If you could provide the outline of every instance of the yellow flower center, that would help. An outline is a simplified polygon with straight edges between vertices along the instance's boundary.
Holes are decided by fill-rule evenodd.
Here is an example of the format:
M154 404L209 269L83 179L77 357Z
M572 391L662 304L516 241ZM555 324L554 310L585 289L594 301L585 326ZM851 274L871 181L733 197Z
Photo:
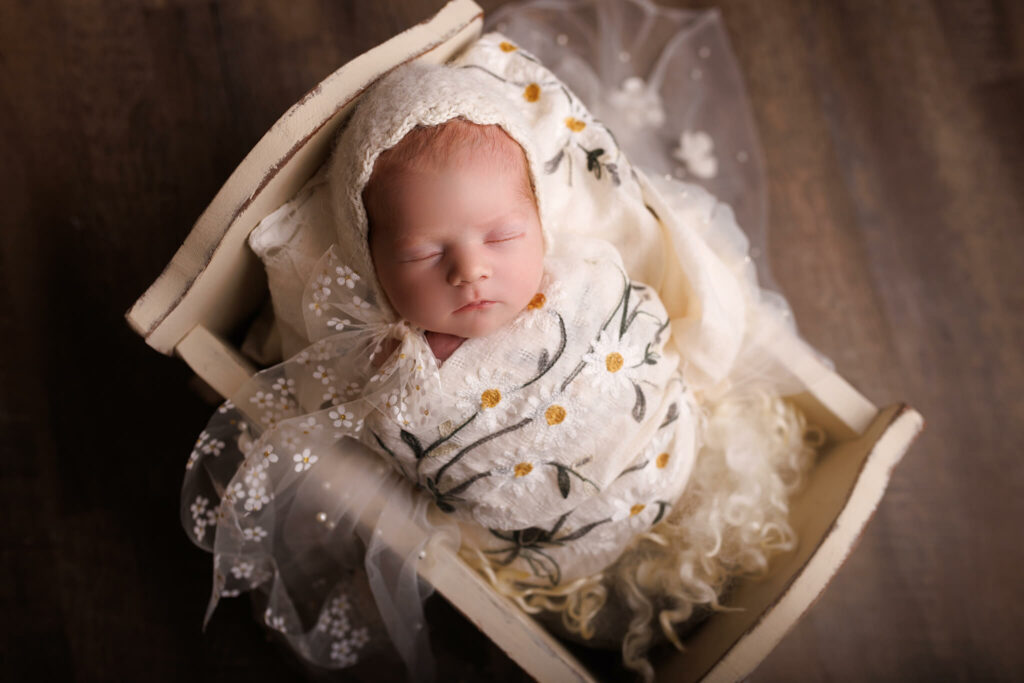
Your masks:
M497 389L486 389L481 395L481 407L484 409L492 408L498 405L501 400L501 392Z
M542 293L536 293L532 298L528 304L527 308L531 310L536 310L541 308L545 305L546 301L546 296Z
M586 123L580 120L573 117L567 117L565 120L565 124L568 128L574 132L580 132L586 127Z
M638 503L633 505L630 509L630 516L635 516L644 510L646 506Z
M536 83L530 83L525 89L523 95L524 99L528 102L536 102L540 96L540 86Z
M663 452L657 457L656 462L656 466L659 468L664 468L667 464L669 460L670 456L668 452Z
M550 405L545 412L545 418L548 424L553 426L559 424L564 421L566 414L565 408L559 405Z
M514 470L515 477L520 477L528 475L532 471L533 467L531 463L523 462L515 465Z
M511 43L506 41L502 41L499 46L502 51L506 52L510 52L514 51L518 48Z
M606 368L609 372L614 373L618 371L623 367L624 361L623 356L617 352L612 352L606 356L605 365L606 363Z

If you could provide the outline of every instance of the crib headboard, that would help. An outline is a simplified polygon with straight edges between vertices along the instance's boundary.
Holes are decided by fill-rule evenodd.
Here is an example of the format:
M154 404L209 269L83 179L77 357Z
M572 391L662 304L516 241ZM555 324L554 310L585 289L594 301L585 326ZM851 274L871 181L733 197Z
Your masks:
M471 0L452 0L431 19L409 29L342 66L290 108L261 139L226 181L162 274L125 315L129 323L153 347L166 355L177 351L196 371L189 352L209 339L187 339L197 324L213 337L222 336L250 317L266 296L264 269L245 243L249 232L261 219L294 195L327 158L334 135L360 94L375 81L400 64L415 60L440 63L448 60L480 35L484 11ZM228 348L223 352L238 361Z

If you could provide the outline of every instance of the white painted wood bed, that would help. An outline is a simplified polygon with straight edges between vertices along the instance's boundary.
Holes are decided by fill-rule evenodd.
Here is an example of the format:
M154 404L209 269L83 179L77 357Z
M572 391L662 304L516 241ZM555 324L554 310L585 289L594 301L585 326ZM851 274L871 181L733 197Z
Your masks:
M262 265L246 244L248 233L261 219L292 197L327 158L332 138L354 102L369 85L393 67L410 60L446 61L479 36L484 12L472 0L453 0L430 20L413 27L343 66L296 103L264 136L225 183L163 273L127 313L129 324L159 352L177 355L222 396L228 396L256 370L226 339L263 304L267 294ZM687 651L657 658L659 681L732 681L746 676L758 665L824 589L852 549L882 497L891 472L924 424L921 415L902 404L879 409L795 340L779 343L775 352L799 378L815 378L808 391L795 398L811 420L825 428L829 442L804 491L793 501L793 522L801 540L798 550L776 558L768 578L739 585L729 596L729 605L743 609L716 613L686 640ZM531 618L495 591L451 551L433 547L420 573L531 675L541 681L600 680L600 671L589 670ZM396 538L388 542L401 548L404 539Z

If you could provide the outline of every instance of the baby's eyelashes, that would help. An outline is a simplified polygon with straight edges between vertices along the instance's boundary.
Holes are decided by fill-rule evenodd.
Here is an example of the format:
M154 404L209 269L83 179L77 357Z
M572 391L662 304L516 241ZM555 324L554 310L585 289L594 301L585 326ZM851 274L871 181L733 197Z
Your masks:
M525 232L504 233L488 237L487 243L494 243L509 242L524 236Z
M434 250L403 253L398 254L398 260L402 263L411 263L424 262L441 256L443 250L435 249Z

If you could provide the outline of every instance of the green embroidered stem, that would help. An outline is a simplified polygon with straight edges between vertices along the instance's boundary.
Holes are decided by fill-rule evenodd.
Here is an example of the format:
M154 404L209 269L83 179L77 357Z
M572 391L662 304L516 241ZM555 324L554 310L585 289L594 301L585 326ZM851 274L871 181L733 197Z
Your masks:
M546 363L542 363L537 375L516 389L517 391L524 389L537 381L547 373L559 361L565 350L567 345L567 332L563 317L559 313L554 312L559 324L560 338L559 345L553 357ZM547 353L545 348L544 353Z
M439 469L434 480L439 482L448 468L453 465L473 449L481 445L506 434L519 429L531 422L533 418L526 418L518 423L494 433L481 438L465 447L461 450Z

